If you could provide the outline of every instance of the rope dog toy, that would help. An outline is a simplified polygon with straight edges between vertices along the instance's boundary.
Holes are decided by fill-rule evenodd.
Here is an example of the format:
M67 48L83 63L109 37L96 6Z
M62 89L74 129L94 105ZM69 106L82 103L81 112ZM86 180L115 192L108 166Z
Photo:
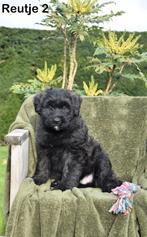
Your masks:
M133 199L134 193L135 193L140 190L140 186L137 185L133 183L125 182L122 185L111 190L113 195L117 195L118 197L118 198L115 204L110 208L109 212L115 214L121 214L128 215L130 213L133 206Z

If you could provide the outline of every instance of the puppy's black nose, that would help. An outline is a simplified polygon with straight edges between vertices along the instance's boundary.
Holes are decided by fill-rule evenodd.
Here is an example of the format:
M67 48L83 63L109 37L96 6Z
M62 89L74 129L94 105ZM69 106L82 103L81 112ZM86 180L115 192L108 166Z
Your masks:
M60 123L61 121L62 120L58 117L54 118L54 120L55 123Z

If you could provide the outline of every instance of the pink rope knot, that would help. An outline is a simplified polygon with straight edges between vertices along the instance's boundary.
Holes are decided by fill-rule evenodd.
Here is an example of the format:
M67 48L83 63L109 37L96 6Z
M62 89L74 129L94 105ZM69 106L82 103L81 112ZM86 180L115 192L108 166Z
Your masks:
M112 190L112 194L118 196L118 198L116 202L110 209L109 212L113 213L114 214L122 214L127 215L131 211L133 204L133 199L134 193L135 193L140 190L140 186L137 185L133 183L125 182L122 185L113 189Z

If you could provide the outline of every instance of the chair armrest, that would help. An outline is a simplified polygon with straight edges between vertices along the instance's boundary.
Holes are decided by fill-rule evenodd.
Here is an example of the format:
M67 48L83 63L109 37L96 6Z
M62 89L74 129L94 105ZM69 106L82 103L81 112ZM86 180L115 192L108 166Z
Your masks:
M28 158L29 138L29 133L27 130L21 129L15 129L7 135L6 135L5 139L7 143L11 146L11 167L10 186L10 210L12 205L12 204L20 186L20 185L24 179L27 175L28 169Z

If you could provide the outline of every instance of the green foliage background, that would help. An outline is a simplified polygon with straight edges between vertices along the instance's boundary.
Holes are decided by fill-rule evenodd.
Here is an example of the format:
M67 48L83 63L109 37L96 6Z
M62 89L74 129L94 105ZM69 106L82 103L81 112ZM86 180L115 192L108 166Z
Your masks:
M0 98L0 140L2 140L4 135L6 134L9 126L14 119L24 98L18 97L18 96L11 93L9 89L14 83L19 82L25 82L29 79L33 79L37 68L43 68L44 63L45 59L50 67L51 64L57 64L57 76L62 75L63 55L63 41L62 36L58 33L51 31L38 30L18 29L13 29L2 27L0 29ZM94 48L92 44L86 40L83 42L79 42L78 47L78 53L77 57L79 65L78 68L78 72L76 78L76 82L81 88L83 84L82 81L89 81L92 73L97 80L98 80L100 88L103 88L104 83L104 79L94 73L94 71L88 71L85 69L87 65L87 57L92 56L94 52ZM119 86L120 90L123 89L123 92L129 95L138 96L147 96L147 90L143 82L139 80L133 81L127 81L128 80L121 82ZM140 43L145 45L142 51L147 51L147 32L142 32L141 35L142 35ZM147 63L142 65L142 69L147 77ZM98 35L98 32L94 32L95 35Z

